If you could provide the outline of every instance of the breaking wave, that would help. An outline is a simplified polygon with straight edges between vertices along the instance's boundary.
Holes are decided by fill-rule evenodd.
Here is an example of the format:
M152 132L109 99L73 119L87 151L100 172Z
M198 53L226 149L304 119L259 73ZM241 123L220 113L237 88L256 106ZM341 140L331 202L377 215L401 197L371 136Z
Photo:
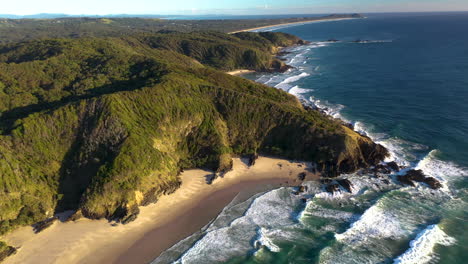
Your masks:
M453 245L457 241L451 237L446 234L436 225L430 225L420 233L417 236L414 240L410 242L410 248L404 253L393 261L394 264L422 264L430 262L431 260L435 258L433 250L436 244L447 246Z

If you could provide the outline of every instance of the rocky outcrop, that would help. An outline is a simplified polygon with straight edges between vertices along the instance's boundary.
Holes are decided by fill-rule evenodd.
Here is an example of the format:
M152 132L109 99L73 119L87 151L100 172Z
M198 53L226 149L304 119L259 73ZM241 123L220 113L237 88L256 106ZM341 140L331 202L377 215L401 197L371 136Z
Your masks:
M337 192L339 192L339 185L337 184L330 184L326 186L325 189L328 192L333 194Z
M304 181L306 177L306 173L304 172L300 172L302 173L299 173L297 177L299 181Z
M53 225L57 220L58 222L58 217L54 216L54 217L39 222L34 225L33 224L33 229L34 233L38 233Z
M14 247L6 245L4 242L0 241L0 262L1 262L6 258L10 256L15 254L17 250Z
M245 156L247 160L247 165L250 166L256 165L255 164L255 163L258 158L258 154L256 153L252 153L254 154L249 154Z
M338 184L342 186L346 191L351 193L352 192L353 184L347 179L339 179L341 180L337 180Z
M442 184L436 179L432 177L429 177L424 174L422 170L416 170L412 169L414 170L410 170L404 175L397 176L397 178L401 183L415 187L414 181L423 183L427 184L430 188L434 189L438 189L442 187Z

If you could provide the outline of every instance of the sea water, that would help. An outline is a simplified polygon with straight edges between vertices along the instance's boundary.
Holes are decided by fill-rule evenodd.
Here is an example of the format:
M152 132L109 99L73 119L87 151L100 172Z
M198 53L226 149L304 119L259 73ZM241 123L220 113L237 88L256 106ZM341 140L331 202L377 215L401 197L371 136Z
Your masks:
M391 14L369 15L367 19L360 19L308 24L268 29L293 34L310 41L308 45L289 48L283 59L295 68L285 73L264 74L260 73L250 74L244 77L284 90L325 110L328 114L353 123L356 131L366 134L390 150L392 160L403 166L423 170L426 175L439 179L444 184L441 190L432 190L420 184L415 187L402 186L395 179L395 175L385 176L389 181L367 175L341 175L354 183L352 193L341 192L331 195L317 182L307 182L308 190L302 195L293 195L294 188L281 188L258 194L243 202L234 201L213 221L200 231L175 245L156 259L153 263L445 263L449 264L468 263L468 192L468 13L421 13L417 14ZM301 198L308 198L307 204L301 203Z

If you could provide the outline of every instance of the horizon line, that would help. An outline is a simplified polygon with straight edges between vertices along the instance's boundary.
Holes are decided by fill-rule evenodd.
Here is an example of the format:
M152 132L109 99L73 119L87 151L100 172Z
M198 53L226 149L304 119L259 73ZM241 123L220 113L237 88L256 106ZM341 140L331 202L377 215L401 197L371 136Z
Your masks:
M49 16L58 15L62 15L66 17L95 17L118 16L159 16L163 17L174 16L185 16L189 17L204 16L267 16L290 15L322 15L345 14L374 14L407 13L461 13L468 12L468 10L451 10L435 11L432 10L428 11L390 11L360 12L331 12L309 13L280 13L264 14L260 13L256 14L218 14L214 13L198 14L153 14L149 13L145 14L125 13L96 14L79 14L57 13L38 13L23 15L12 14L4 13L5 14L0 13L0 18L6 18L3 16L27 17L32 16L51 15Z

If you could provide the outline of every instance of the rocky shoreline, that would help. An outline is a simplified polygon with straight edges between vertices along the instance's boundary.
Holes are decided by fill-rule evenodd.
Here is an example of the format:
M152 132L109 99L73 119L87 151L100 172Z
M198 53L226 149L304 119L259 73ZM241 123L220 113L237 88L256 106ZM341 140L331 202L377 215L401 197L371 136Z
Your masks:
M356 172L361 175L367 174L374 175L371 177L381 178L385 175L395 175L396 182L399 184L415 187L415 182L423 183L426 186L435 190L442 188L442 184L436 178L425 175L422 170L410 169L403 166L399 166L395 161L386 162L382 161L389 155L388 150L380 145L383 149L378 151L379 153L377 160L378 162L372 166L365 168L361 168ZM353 185L348 179L335 179L340 175L335 175L335 177L326 177L320 180L324 190L331 194L342 192L352 193ZM312 111L317 112L329 119L340 122L344 126L358 133L362 136L371 139L366 135L354 130L354 124L332 116L326 113L328 109L323 109L309 101L298 98L301 104L306 111ZM287 60L283 57L293 52L286 50L292 47L287 47L279 50L276 54L277 58L283 61ZM293 192L296 194L301 194L304 190L304 186L299 186L297 191ZM359 40L351 41L351 43L369 43L369 40ZM381 181L385 184L390 184L391 178L389 177ZM325 42L340 42L340 40L334 39L330 39ZM306 45L311 43L307 41L299 45ZM294 68L288 64L288 70ZM405 170L404 174L399 173L403 170ZM297 177L301 180L300 176Z

